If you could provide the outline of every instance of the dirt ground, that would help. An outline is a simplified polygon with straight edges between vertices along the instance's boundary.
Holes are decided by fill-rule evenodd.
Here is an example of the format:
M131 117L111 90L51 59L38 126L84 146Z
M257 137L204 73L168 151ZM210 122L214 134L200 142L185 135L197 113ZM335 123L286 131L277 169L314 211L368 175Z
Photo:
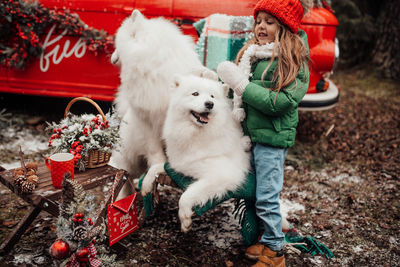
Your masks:
M301 112L296 144L289 151L286 163L284 188L281 197L304 206L304 210L289 214L289 221L302 235L314 237L331 249L335 257L329 260L321 256L286 253L287 266L400 266L400 182L399 178L400 168L400 83L383 80L373 76L366 69L339 70L332 78L341 88L340 104L329 111ZM161 202L154 216L145 222L143 227L121 241L130 248L124 252L117 252L120 263L126 266L249 266L254 263L244 258L245 247L241 240L238 221L232 216L233 202L227 202L202 216L194 219L192 230L186 234L181 233L177 211L177 204L180 193L177 189L165 187L161 191ZM18 161L17 149L4 145L19 137L19 133L28 130L35 139L46 141L49 135L44 131L45 121L60 120L68 100L0 94L0 127L0 165ZM43 212L11 252L0 256L0 266L55 266L48 253L48 248L56 238L53 218ZM22 217L29 206L4 187L0 185L0 242L4 239ZM48 151L44 149L27 154L28 159L43 159ZM5 134L9 128L15 129L15 134ZM108 103L101 103L102 109L110 107Z

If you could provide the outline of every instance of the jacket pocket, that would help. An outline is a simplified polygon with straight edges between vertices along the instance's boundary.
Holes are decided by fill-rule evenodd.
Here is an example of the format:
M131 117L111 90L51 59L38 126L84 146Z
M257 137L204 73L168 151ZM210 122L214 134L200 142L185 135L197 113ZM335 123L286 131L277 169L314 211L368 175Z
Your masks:
M280 132L281 130L281 118L279 117L272 119L272 123L274 128L276 132Z

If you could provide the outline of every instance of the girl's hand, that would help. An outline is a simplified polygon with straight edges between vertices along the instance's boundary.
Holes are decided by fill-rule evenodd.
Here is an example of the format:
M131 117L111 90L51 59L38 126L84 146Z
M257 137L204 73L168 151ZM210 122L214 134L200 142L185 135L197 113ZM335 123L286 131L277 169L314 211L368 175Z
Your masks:
M225 61L221 63L220 63L217 68L217 73L221 80L232 88L237 95L240 96L242 95L245 89L245 88L249 83L248 77L245 76L245 75L239 67L235 64L229 61Z

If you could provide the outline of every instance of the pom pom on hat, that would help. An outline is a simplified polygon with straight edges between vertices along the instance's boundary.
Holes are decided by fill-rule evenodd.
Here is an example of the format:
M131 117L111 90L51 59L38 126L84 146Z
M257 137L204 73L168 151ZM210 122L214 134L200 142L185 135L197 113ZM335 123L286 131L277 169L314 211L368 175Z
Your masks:
M289 27L293 33L297 33L302 19L304 14L304 11L302 5L299 0L260 0L255 6L253 14L255 20L259 11L264 11L272 15L278 19L281 23Z

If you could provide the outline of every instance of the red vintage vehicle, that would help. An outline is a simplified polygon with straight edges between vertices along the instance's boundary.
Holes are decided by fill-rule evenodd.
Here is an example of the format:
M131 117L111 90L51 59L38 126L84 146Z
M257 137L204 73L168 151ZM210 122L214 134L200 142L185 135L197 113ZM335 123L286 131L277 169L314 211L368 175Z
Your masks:
M41 57L30 64L23 70L10 69L0 66L0 92L65 97L86 96L96 100L112 101L119 85L119 69L110 63L109 57L101 53L97 55L87 50L82 39L53 34L52 27L46 36L40 37L45 50ZM155 1L135 0L39 0L43 5L50 8L69 9L71 13L77 13L86 24L97 29L103 29L110 34L114 34L125 18L130 15L133 9L138 9L148 18L162 16L173 21L179 25L185 34L191 35L197 41L198 35L191 23L215 13L227 14L237 16L250 16L257 0L223 0L219 1L207 0L159 0ZM311 58L311 74L309 90L299 107L306 109L323 109L331 107L338 101L339 91L335 84L325 77L331 72L338 55L338 47L335 43L337 20L330 10L323 8L313 8L303 20L301 27L308 35Z

